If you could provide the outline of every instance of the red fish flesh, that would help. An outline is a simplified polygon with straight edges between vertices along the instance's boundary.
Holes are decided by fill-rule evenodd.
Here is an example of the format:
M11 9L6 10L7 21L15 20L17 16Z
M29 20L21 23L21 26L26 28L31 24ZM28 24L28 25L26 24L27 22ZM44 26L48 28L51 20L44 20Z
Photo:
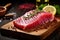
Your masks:
M52 22L54 20L54 16L50 13L46 12L40 12L36 15L28 19L24 19L24 16L26 16L30 14L30 13L34 13L34 11L31 11L27 12L22 16L13 21L14 26L21 29L29 29L34 28L39 25L46 24L44 23Z

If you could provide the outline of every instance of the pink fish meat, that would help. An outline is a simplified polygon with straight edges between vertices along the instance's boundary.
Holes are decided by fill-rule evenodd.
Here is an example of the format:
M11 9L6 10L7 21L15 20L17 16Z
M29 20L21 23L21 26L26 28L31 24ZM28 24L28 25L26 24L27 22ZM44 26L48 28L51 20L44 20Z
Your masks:
M21 29L28 29L35 28L37 25L37 28L39 24L40 25L50 22L52 22L54 20L54 16L50 13L46 12L40 12L36 15L26 20L25 21L24 16L28 17L26 16L30 14L30 13L34 13L34 11L30 11L28 12L27 12L22 16L18 18L13 21L14 26Z

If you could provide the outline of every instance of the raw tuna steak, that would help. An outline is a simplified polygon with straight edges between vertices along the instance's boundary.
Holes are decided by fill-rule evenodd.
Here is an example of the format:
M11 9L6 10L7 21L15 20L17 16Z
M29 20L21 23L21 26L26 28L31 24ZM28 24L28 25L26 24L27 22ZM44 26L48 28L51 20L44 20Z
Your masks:
M51 22L54 20L54 17L51 13L43 12L38 13L34 16L28 19L25 19L24 16L27 17L27 15L30 15L30 13L34 13L34 9L33 11L30 11L26 13L22 16L13 21L14 26L21 29L29 29L34 28L39 26L37 25L41 25L46 23Z

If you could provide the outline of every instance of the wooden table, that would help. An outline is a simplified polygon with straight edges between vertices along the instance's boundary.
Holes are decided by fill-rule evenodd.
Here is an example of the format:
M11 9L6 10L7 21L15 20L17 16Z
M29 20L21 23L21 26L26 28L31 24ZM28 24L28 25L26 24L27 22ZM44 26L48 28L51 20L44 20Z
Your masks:
M14 32L10 34L7 36L14 35L16 35L18 38L19 37L21 36L23 37L24 34L25 38L30 38L28 39L37 37L39 39L40 38L42 40L46 38L52 33L54 32L52 31L54 31L58 28L59 28L60 24L60 18L56 18L59 23L55 23L55 26L54 24L51 28L50 26L48 29L39 30L37 33L36 31L28 33L29 32L25 32L21 30L17 29L17 32L18 32L20 33L17 33L20 35L18 36L17 36L17 35L17 34L15 34L16 32L15 30L9 29L7 28L10 27L11 27L11 24L13 26L12 22L14 21L8 23L2 26L1 29L4 29L3 32L5 29L5 34L4 32L2 33L6 35L8 32L9 34L9 30L10 32ZM57 30L59 31L60 29ZM27 35L27 36L26 37L26 35ZM8 30L8 31L7 31L7 30ZM13 37L14 37L14 36L13 36Z

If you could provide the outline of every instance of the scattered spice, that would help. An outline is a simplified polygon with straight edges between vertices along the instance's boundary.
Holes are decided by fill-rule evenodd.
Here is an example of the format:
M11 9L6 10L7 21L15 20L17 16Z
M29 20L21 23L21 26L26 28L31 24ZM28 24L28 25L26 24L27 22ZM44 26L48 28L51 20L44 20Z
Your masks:
M12 30L17 31L16 27L11 26Z
M10 27L7 28L10 29Z
M38 32L37 29L36 32Z

